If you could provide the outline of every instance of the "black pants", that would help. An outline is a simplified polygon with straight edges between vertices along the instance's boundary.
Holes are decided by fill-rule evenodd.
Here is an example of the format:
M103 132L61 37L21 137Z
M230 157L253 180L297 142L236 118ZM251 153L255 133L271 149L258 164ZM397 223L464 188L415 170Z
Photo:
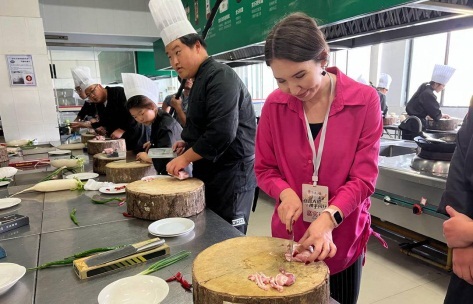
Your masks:
M360 289L361 281L362 267L363 259L364 255L362 254L353 264L343 271L334 275L330 276L330 296L341 304L356 304L357 302Z
M473 285L471 285L464 280L460 278L453 273L452 274L451 279L448 287L446 296L443 304L468 304L473 303Z
M254 158L246 160L221 164L211 164L199 161L194 163L193 176L202 180L205 185L205 192L206 206L232 225L237 229L246 234L248 224L256 186L256 179L254 171Z

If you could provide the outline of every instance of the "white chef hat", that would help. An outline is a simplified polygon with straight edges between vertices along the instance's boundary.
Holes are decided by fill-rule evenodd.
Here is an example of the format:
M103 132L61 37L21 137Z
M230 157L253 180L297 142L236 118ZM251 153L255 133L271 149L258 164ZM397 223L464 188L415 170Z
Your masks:
M150 0L149 7L153 18L158 30L159 34L162 39L165 46L166 46L173 41L188 34L197 33L188 20L186 14L184 7L181 0Z
M122 77L125 94L127 100L132 97L138 95L143 95L147 97L156 103L159 99L159 94L157 86L153 81L146 77L142 75L131 73L121 73Z
M91 72L89 67L81 66L77 66L79 67L72 68L71 71L74 82L74 87L80 86L83 92L84 91L90 86L97 83L91 76Z
M357 82L367 85L369 85L369 83L366 79L363 74L360 74L357 79Z
M446 65L442 65L436 64L433 71L431 81L433 81L440 84L446 85L454 73L456 69Z
M392 81L392 77L388 74L384 73L381 73L379 77L378 83L377 87L380 88L384 88L388 90L389 90L390 85Z

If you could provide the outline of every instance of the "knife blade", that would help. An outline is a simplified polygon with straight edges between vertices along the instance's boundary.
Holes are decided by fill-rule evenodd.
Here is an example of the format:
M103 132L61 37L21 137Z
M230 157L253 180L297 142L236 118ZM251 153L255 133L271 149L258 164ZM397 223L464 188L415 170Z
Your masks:
M164 239L153 239L140 243L140 246L132 245L127 245L121 248L101 253L92 256L84 260L85 264L90 267L99 265L104 264L108 262L114 261L127 256L149 249L161 246L165 243Z
M126 154L125 162L128 163L132 162L136 162L136 157L134 153L132 152L134 151L127 151Z
M291 218L290 231L291 229L291 236L290 249L291 259L290 257L290 262L292 262L294 251L294 246L293 248L294 242L294 237L293 222Z

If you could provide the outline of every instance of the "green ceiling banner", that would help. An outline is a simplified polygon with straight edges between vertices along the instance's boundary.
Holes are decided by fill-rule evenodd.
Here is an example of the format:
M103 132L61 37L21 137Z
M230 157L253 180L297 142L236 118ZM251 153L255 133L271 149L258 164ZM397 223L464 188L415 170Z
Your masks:
M408 3L417 2L413 0L293 0L224 0L221 4L214 20L213 25L206 38L209 54L217 54L264 41L271 28L286 15L295 12L301 11L317 19L319 25L330 24L392 8ZM182 0L189 20L200 35L204 28L215 0ZM155 59L157 68L169 67L169 61L164 52L163 42L159 40L154 43Z

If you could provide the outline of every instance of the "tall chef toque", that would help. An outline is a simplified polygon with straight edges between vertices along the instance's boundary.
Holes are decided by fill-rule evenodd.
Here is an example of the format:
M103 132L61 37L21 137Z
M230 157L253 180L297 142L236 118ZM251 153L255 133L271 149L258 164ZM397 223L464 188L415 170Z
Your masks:
M390 85L392 81L392 77L388 74L384 73L381 73L379 79L377 88L383 88L389 90Z
M125 94L127 100L134 96L139 95L143 95L147 97L156 103L159 99L159 94L157 86L153 81L146 77L142 75L131 73L122 73L122 77Z
M433 71L431 81L444 85L446 85L456 70L456 69L446 65L442 65L436 64Z
M89 67L79 66L78 67L72 68L71 71L73 77L74 83L74 87L78 87L79 86L84 92L87 87L97 83L91 76L91 72Z
M188 20L181 0L150 0L149 7L160 36L163 40L164 46L166 46L173 41L179 38L189 34L197 33Z

